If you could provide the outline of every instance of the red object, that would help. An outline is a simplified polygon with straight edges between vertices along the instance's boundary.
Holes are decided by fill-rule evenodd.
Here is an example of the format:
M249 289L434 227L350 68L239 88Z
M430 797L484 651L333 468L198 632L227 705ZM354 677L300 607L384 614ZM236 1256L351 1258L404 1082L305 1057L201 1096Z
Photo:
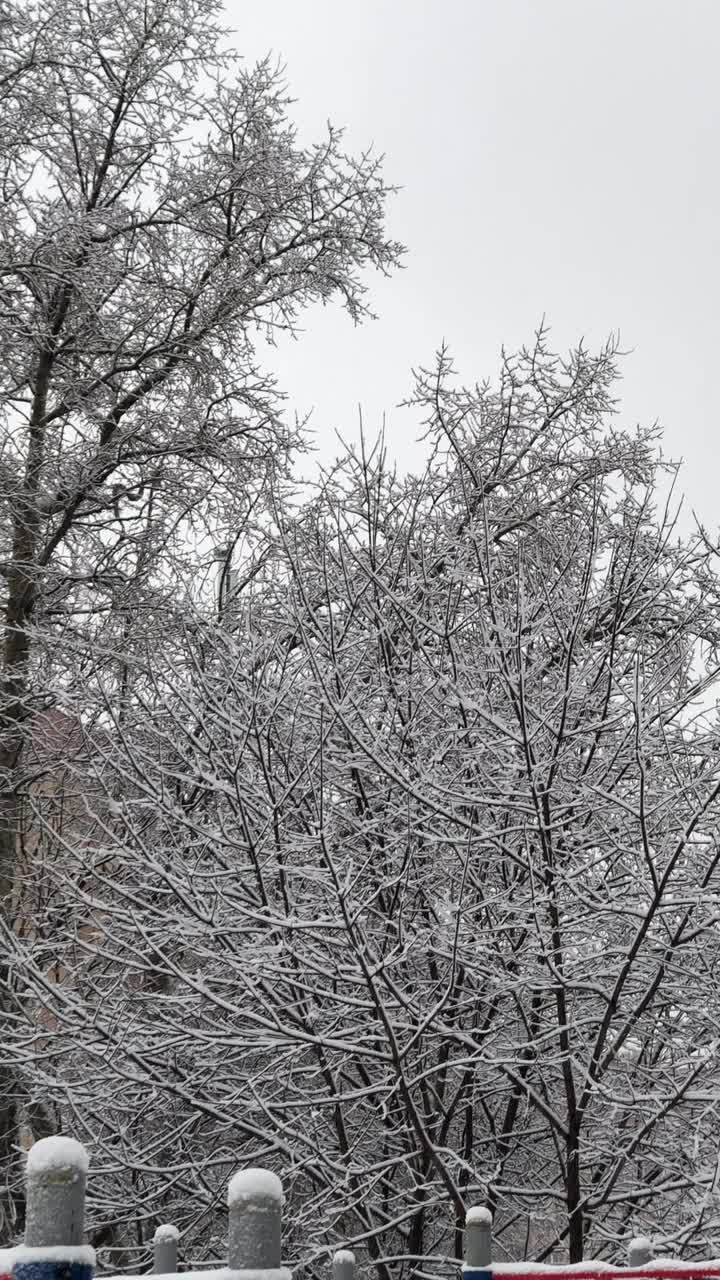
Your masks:
M700 1262L694 1264L662 1266L661 1264L647 1264L637 1268L608 1267L598 1268L583 1265L567 1268L560 1266L547 1265L546 1271L535 1270L527 1271L503 1265L501 1270L490 1267L486 1269L494 1272L494 1280L545 1280L545 1276L550 1280L704 1280L704 1277L720 1277L720 1265L707 1265Z

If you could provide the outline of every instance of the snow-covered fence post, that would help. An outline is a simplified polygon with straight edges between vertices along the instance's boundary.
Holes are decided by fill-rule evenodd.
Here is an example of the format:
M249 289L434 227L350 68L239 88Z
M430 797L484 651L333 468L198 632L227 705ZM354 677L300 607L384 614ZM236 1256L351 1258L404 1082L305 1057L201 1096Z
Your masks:
M88 1156L83 1146L74 1139L57 1136L39 1140L29 1150L26 1169L26 1213L25 1248L18 1250L13 1266L13 1280L91 1280L94 1262L94 1251L84 1244L84 1206Z
M29 1151L26 1168L27 1192L25 1243L26 1247L53 1246L81 1246L84 1238L84 1206L88 1156L83 1146L73 1138L49 1137L35 1143Z
M653 1255L653 1247L651 1241L646 1237L635 1237L630 1242L628 1248L628 1266L632 1268L641 1266L652 1261Z
M349 1250L342 1249L335 1252L332 1261L332 1280L354 1280L355 1274L355 1256L353 1252Z
M489 1210L483 1207L471 1207L465 1217L464 1262L463 1273L467 1280L473 1280L481 1274L489 1274L492 1261L492 1215Z
M171 1274L177 1272L177 1256L179 1231L173 1224L161 1224L155 1231L153 1241L153 1274Z
M228 1188L229 1225L228 1242L228 1265L231 1270L273 1270L281 1267L281 1212L283 1201L282 1184L276 1174L264 1169L253 1168L239 1171L230 1181Z

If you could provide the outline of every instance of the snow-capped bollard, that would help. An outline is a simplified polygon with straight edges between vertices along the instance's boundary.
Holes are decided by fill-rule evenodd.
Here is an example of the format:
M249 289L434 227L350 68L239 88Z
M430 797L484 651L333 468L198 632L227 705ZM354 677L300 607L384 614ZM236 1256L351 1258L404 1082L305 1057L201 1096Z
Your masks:
M156 1228L153 1239L153 1274L171 1274L177 1272L177 1258L179 1233L177 1227L171 1224L162 1224Z
M354 1280L355 1274L355 1256L353 1252L349 1250L342 1249L335 1252L332 1261L332 1274L333 1280Z
M471 1207L465 1217L464 1262L463 1273L466 1278L476 1272L489 1272L492 1260L492 1215L489 1210L483 1207Z
M281 1267L281 1212L283 1201L282 1183L276 1174L264 1169L252 1168L235 1173L228 1186L229 1229L228 1236L228 1265L231 1270L273 1270Z
M653 1257L653 1246L651 1241L646 1237L639 1236L632 1239L629 1244L628 1249L628 1266L632 1268L641 1266L650 1262Z
M13 1266L13 1280L91 1280L94 1263L94 1251L83 1244L84 1234L84 1204L88 1157L84 1147L74 1139L56 1136L38 1140L29 1151L26 1168L27 1192L25 1247L16 1250Z
M36 1142L29 1151L26 1168L27 1196L25 1243L28 1247L81 1245L84 1237L84 1204L86 1179L89 1161L84 1147L74 1139L62 1137L47 1137Z

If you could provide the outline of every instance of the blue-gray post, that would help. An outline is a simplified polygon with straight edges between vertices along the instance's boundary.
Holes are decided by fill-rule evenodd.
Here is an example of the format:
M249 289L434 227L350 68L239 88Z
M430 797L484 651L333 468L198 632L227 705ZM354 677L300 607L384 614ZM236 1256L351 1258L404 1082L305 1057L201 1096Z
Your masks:
M153 1273L167 1275L177 1273L177 1259L179 1231L173 1224L161 1224L155 1231L153 1241Z
M483 1207L471 1207L466 1214L465 1222L463 1274L466 1280L483 1280L491 1275L492 1253L492 1215L489 1210Z
M231 1270L267 1270L281 1268L281 1213L283 1201L282 1183L276 1174L264 1169L252 1168L239 1171L231 1180L228 1187L229 1228L228 1237L228 1265Z
M12 1269L15 1280L91 1280L94 1261L94 1252L84 1244L84 1204L88 1157L83 1145L71 1138L56 1136L39 1140L29 1150L26 1169L26 1213L25 1248L19 1249Z
M333 1280L354 1280L355 1274L355 1256L353 1252L349 1250L343 1249L335 1252L332 1261L332 1274Z
M641 1266L652 1261L653 1255L653 1246L651 1241L646 1237L634 1237L630 1242L628 1248L628 1266L632 1268Z

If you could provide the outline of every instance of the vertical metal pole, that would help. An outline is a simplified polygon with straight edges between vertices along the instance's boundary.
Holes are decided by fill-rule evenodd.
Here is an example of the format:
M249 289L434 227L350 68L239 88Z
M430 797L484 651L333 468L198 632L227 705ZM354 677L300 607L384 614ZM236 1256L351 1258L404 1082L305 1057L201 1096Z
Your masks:
M94 1252L84 1245L84 1206L88 1156L83 1146L74 1139L58 1136L38 1140L29 1151L26 1169L26 1209L25 1250L21 1251L13 1267L14 1280L92 1280Z
M646 1237L635 1237L630 1242L628 1248L628 1267L638 1267L650 1262L653 1257L653 1246L651 1241Z
M492 1228L493 1222L492 1215L489 1210L483 1207L473 1207L468 1210L465 1220L465 1238L464 1242L465 1270L487 1270L491 1267L492 1259Z
M339 1250L335 1252L332 1261L332 1274L333 1280L354 1280L355 1274L355 1256L353 1252L349 1250Z
M153 1274L172 1274L177 1272L177 1259L179 1231L173 1224L164 1224L157 1227L153 1240Z
M229 1229L228 1240L228 1265L231 1270L257 1269L262 1270L281 1268L281 1213L283 1201L282 1183L276 1174L264 1169L248 1169L237 1172L228 1185Z

